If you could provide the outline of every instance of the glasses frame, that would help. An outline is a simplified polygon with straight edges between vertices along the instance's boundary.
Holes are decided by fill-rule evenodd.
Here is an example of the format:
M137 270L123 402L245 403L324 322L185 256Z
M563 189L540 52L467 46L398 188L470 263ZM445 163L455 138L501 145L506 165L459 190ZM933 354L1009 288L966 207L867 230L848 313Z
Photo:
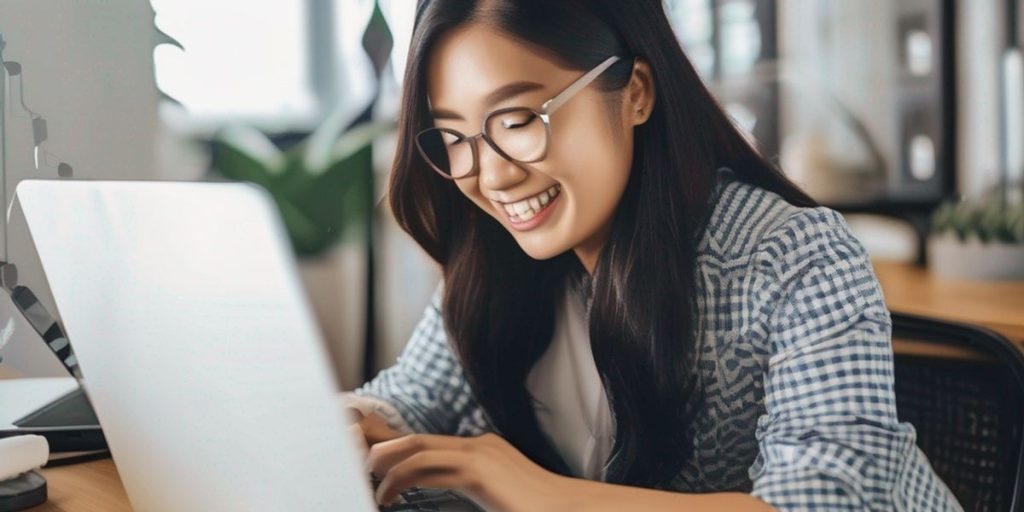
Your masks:
M448 128L432 127L419 131L415 137L415 145L422 158L436 173L449 180L455 180L467 178L478 175L480 170L478 152L476 139L482 139L496 152L504 158L512 162L526 164L541 161L546 157L551 144L551 133L550 116L582 89L586 87L612 65L621 59L619 56L611 56L576 80L556 95L542 104L539 111L529 107L519 106L497 109L486 114L482 120L480 132L472 136L467 136L456 130ZM512 157L499 147L497 143L486 133L488 123L493 116L504 114L513 111L529 111L542 120L545 132L545 138L544 149L538 157L530 160L520 160ZM462 175L453 176L436 167L420 144L420 137L424 134L432 131L439 131L449 133L458 137L469 143L473 160L473 164L470 171Z

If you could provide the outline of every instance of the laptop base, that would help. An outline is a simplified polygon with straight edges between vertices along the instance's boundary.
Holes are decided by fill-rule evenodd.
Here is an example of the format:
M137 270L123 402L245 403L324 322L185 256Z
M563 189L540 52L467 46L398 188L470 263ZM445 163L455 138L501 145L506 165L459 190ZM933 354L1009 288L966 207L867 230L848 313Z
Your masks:
M70 392L54 400L13 422L16 429L0 430L0 437L8 437L17 435L32 434L42 435L47 439L51 452L69 452L107 450L107 444L94 411L82 388L78 387Z

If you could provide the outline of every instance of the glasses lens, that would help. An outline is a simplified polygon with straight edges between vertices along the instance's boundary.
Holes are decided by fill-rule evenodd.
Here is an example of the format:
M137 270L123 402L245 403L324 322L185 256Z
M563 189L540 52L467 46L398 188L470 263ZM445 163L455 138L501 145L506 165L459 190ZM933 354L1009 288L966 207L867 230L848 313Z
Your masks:
M431 128L420 133L417 137L416 142L421 154L435 169L443 174L456 178L467 174L472 170L473 162L473 156L471 144L465 136L453 130L438 128Z
M513 159L525 162L533 162L542 158L545 154L547 141L547 134L545 125L539 114L529 109L523 108L496 113L490 116L485 127L487 134L498 147Z

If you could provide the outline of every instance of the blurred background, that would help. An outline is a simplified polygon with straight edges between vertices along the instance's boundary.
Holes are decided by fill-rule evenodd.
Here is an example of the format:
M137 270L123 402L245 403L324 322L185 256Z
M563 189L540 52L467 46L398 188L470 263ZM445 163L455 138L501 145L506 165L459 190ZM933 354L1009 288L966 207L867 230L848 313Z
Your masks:
M398 98L415 9L412 0L295 0L281 3L234 0L4 0L0 5L0 84L3 189L8 211L3 236L3 285L9 296L0 297L3 362L30 376L61 375L65 371L26 323L9 293L19 285L33 290L43 308L58 316L12 192L18 180L30 177L73 179L243 180L265 186L276 199L300 262L300 272L347 389L395 360L439 279L439 271L395 225L381 199L392 157ZM1024 207L1020 206L1024 160L1024 62L1020 50L1020 10L1014 0L668 0L665 4L683 48L727 110L757 146L821 202L842 211L871 254L892 279L925 271L927 279L1009 283L1024 282Z

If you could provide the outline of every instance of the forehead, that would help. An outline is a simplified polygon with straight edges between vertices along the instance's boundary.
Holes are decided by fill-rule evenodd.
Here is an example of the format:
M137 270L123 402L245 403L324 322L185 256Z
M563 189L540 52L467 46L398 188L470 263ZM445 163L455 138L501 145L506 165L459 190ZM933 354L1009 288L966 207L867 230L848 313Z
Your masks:
M476 105L491 91L505 84L522 80L538 82L550 88L573 73L559 66L554 60L535 48L521 42L493 28L476 23L454 28L440 37L432 50L427 69L428 94L434 107L442 106L456 110L468 101Z

